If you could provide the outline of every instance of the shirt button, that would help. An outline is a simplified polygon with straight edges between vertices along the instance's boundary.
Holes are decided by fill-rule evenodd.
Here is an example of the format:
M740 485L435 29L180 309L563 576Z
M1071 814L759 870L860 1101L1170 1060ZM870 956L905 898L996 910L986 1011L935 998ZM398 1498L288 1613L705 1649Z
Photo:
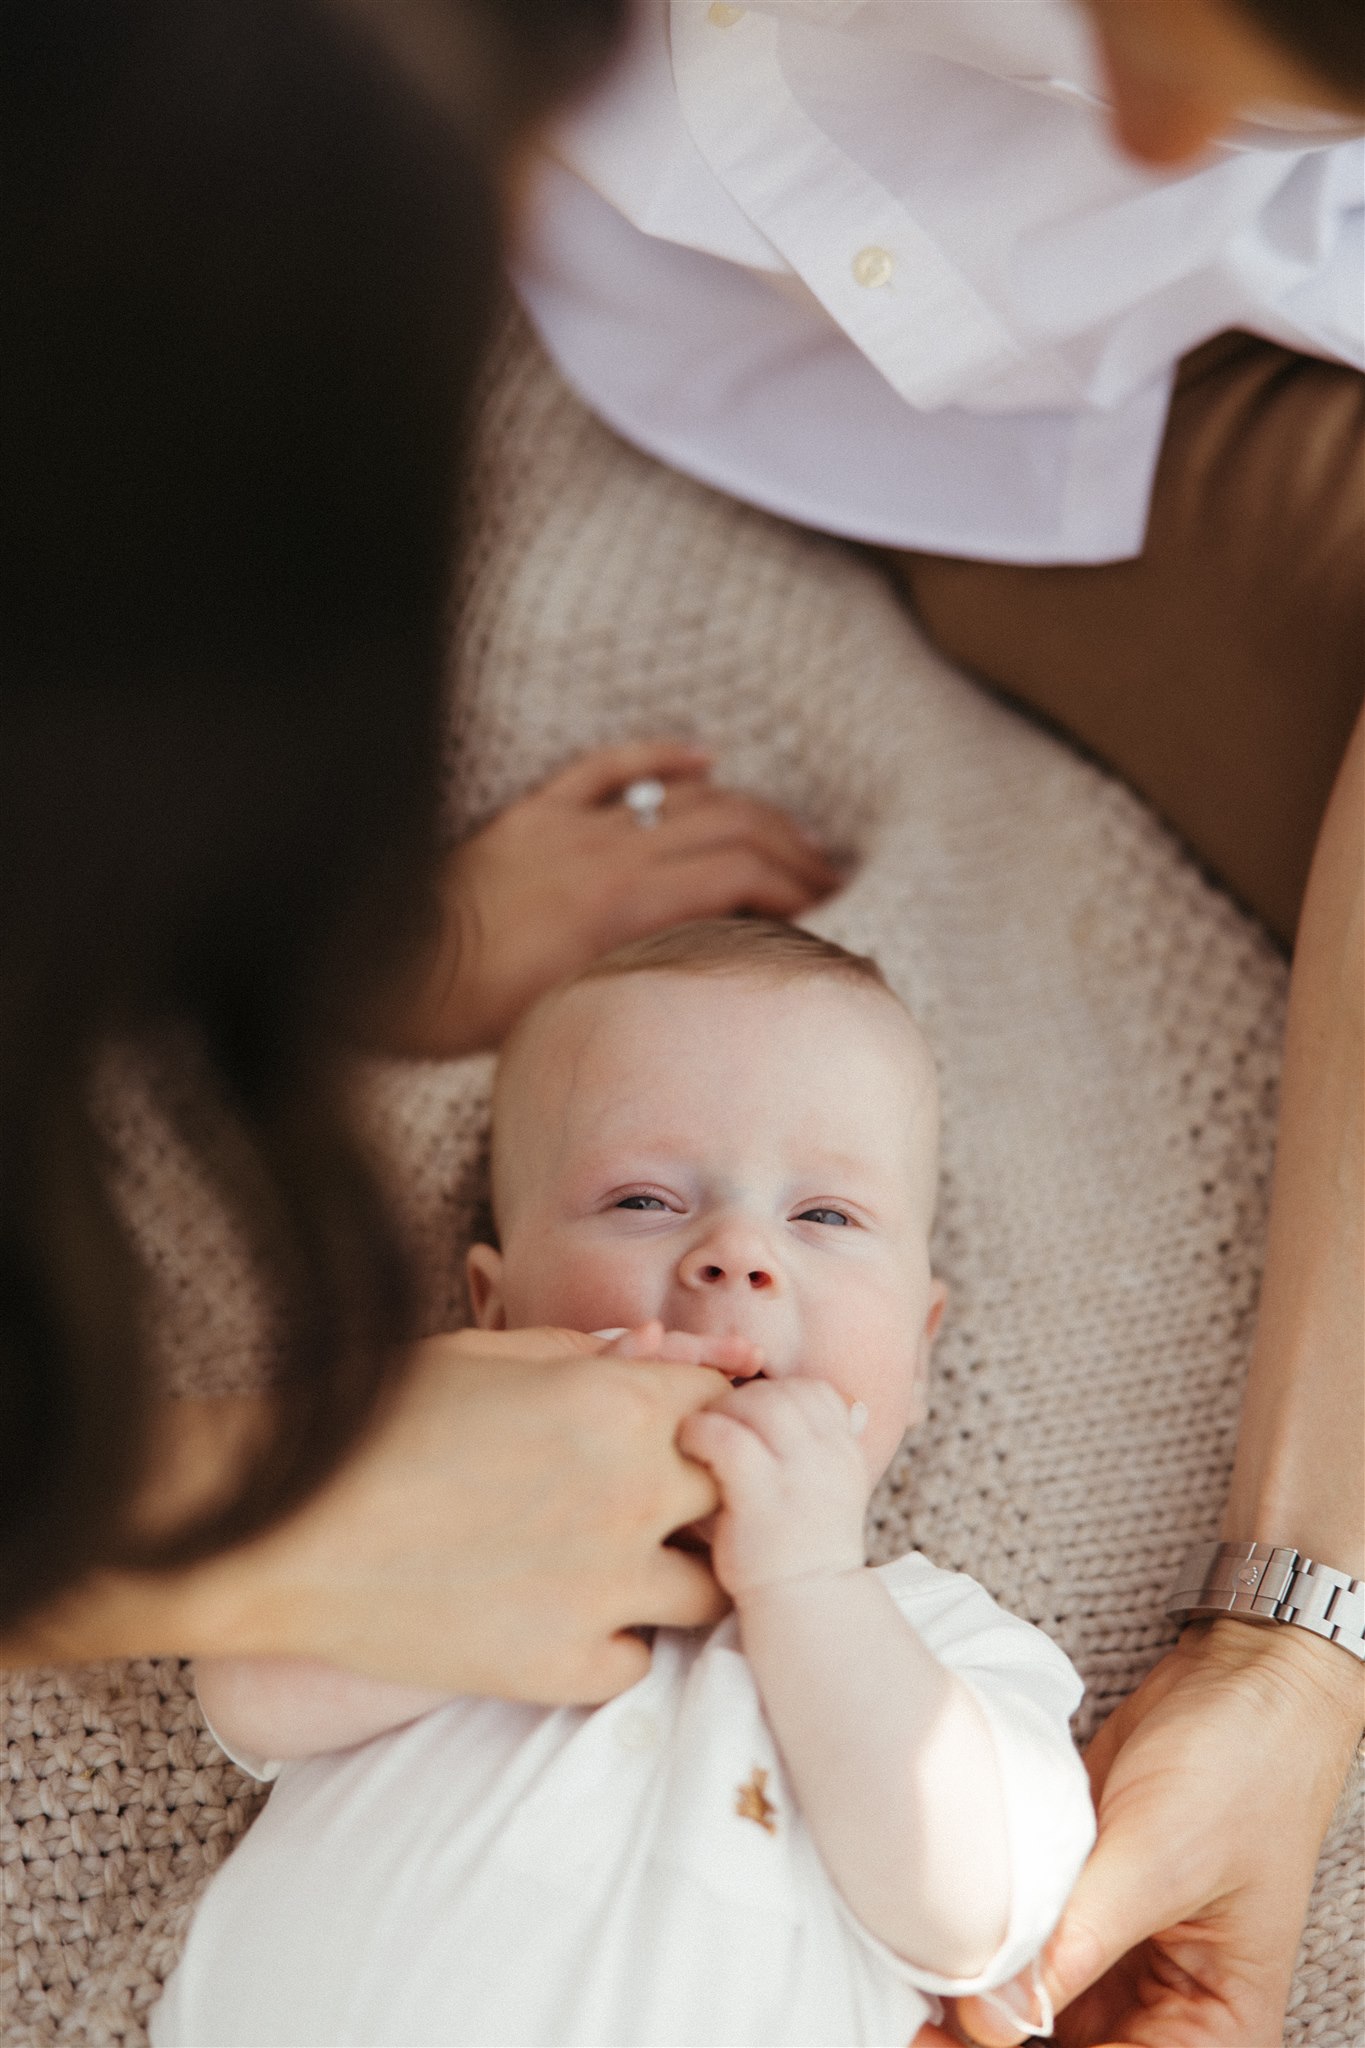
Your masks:
M722 4L722 0L715 0L708 10L708 20L713 26L724 29L734 26L742 19L746 10L741 6L730 4Z
M643 1753L656 1748L660 1740L660 1728L655 1716L643 1710L633 1709L621 1715L617 1723L616 1734L619 1745L627 1751Z
M891 253L883 247L872 245L860 250L853 259L852 270L855 281L864 288L872 289L884 286L891 281L894 271L894 259Z

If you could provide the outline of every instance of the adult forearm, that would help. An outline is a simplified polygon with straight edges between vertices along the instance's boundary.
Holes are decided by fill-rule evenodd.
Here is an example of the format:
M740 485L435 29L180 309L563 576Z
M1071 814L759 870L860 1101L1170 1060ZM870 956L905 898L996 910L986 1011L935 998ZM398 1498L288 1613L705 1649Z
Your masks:
M1261 1301L1234 1472L1222 1526L1226 1538L1287 1544L1354 1576L1365 1574L1365 1304L1365 1187L1365 778L1365 728L1358 724L1338 778L1316 850L1295 953L1286 1037L1279 1136ZM1365 1714L1365 1671L1341 1649L1297 1630L1270 1630L1256 1647L1264 1662L1288 1657L1312 1663L1319 1704L1331 1710L1348 1745Z
M0 1634L0 1668L80 1663L125 1657L189 1654L229 1646L221 1637L226 1622L221 1600L222 1566L218 1561L166 1574L97 1570L56 1600ZM166 1400L155 1421L151 1465L154 1474L134 1509L134 1523L144 1534L159 1534L212 1507L231 1492L244 1459L269 1423L269 1406L263 1397L228 1397L208 1400Z
M195 1604L191 1575L163 1576L101 1573L92 1576L52 1605L0 1635L0 1667L13 1669L43 1665L75 1665L119 1658L191 1654L202 1631L194 1622Z
M1362 1125L1365 1115L1365 735L1358 725L1338 779L1318 842L1296 946L1285 1048L1280 1126L1261 1301L1233 1480L1224 1520L1226 1537L1286 1543L1358 1577L1365 1569L1365 1337Z

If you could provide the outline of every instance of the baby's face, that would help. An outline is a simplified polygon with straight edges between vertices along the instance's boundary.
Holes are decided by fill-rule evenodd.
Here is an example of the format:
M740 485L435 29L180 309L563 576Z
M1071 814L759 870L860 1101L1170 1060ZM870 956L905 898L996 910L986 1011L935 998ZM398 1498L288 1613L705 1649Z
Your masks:
M582 1332L659 1320L668 1328L709 1335L735 1332L761 1345L768 1374L815 1374L870 1411L864 1442L871 1476L885 1469L907 1425L921 1414L925 1368L944 1293L930 1275L927 1243L936 1170L936 1088L930 1056L908 1014L880 989L820 976L781 982L660 972L580 984L535 1017L499 1080L493 1177L502 1251L476 1246L470 1260L471 1295L482 1327L566 1326Z

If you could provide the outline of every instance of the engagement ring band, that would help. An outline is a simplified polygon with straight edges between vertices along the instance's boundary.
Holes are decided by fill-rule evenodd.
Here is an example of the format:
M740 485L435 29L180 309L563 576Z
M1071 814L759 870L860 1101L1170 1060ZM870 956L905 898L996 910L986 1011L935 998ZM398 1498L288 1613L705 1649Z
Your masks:
M652 829L659 824L667 792L665 783L655 778L643 778L630 783L622 792L620 800L641 829Z

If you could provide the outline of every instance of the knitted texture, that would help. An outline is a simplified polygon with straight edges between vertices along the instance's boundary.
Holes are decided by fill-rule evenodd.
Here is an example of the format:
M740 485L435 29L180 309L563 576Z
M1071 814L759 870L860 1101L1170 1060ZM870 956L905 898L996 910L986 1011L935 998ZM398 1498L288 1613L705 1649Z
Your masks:
M869 1528L878 1561L917 1544L943 1565L962 1568L1062 1643L1087 1679L1084 1737L1173 1640L1161 1598L1187 1545L1214 1532L1230 1465L1264 1229L1286 977L1282 960L1127 791L951 670L926 648L887 583L857 554L710 493L624 446L582 409L514 320L487 385L449 759L452 824L467 830L587 747L635 736L696 738L716 751L719 779L783 803L860 862L853 884L812 923L880 960L937 1047L944 1092L943 1185L934 1253L953 1293L927 1423L878 1489ZM7 2044L136 2042L200 1885L256 1811L260 1796L213 1748L174 1662L15 1676L6 1693L0 2023ZM108 1118L125 1157L123 1196L162 1293L161 1341L179 1385L208 1391L248 1383L270 1351L236 1238L148 1086L115 1075ZM481 1185L489 1063L375 1069L365 1079L366 1110L427 1273L432 1328L462 1320L461 1251ZM1353 2048L1364 2036L1360 1787L1343 1803L1322 1858L1285 2038L1295 2048Z

